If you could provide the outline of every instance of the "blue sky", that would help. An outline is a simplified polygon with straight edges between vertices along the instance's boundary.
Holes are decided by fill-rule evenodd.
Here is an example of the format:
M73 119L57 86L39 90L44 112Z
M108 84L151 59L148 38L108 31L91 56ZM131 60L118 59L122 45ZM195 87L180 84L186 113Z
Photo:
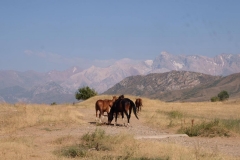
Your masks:
M98 66L106 66L119 59L126 58L141 60L153 59L163 51L176 55L202 55L212 57L224 53L240 54L240 12L239 8L240 4L240 0L14 0L0 0L0 70L13 70L22 71L33 70L43 72L54 70L64 70L76 65L83 68L93 65Z

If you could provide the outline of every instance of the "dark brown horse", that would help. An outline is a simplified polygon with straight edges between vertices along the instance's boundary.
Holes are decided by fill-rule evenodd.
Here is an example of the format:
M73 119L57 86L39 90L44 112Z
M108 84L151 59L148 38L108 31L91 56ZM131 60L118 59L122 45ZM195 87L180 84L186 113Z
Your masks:
M143 106L142 99L141 98L137 98L135 102L136 107L138 112L141 111L141 107Z
M109 113L111 108L113 104L117 98L116 95L115 97L114 95L112 100L107 99L103 100L97 100L95 104L96 114L96 121L99 119L100 123L102 123L104 116L104 112L105 112ZM99 118L98 116L98 110L99 112Z
M138 117L136 111L136 107L133 101L127 98L118 98L118 100L116 100L111 108L111 109L108 115L108 124L112 124L111 123L113 119L114 113L115 115L115 125L117 125L117 117L118 113L121 113L122 117L123 121L124 119L124 113L127 117L128 122L127 125L131 124L130 123L130 120L132 109L134 113L137 119L138 119ZM125 126L125 123L124 124Z

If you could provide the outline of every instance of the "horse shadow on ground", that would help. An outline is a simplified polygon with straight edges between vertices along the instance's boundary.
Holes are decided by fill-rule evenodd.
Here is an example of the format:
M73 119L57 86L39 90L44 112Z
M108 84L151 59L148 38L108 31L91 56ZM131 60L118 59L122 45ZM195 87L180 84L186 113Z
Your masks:
M102 123L92 122L88 122L89 124L99 126L114 126L114 124L109 124L106 122ZM116 124L117 127L127 127L122 124Z

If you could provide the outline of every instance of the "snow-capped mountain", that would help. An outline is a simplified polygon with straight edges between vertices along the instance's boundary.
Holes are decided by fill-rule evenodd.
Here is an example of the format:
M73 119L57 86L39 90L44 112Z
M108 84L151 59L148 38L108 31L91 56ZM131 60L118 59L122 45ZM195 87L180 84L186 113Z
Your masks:
M70 77L65 82L61 83L62 86L68 88L73 91L74 91L81 86L90 86L100 93L106 90L123 79L124 78L133 75L145 74L150 72L151 70L151 63L150 61L144 62L138 62L128 59L123 59L118 61L114 64L108 67L102 68L93 66L89 68Z
M166 52L162 52L159 56L154 59L152 67L152 72L157 73L165 72L173 70L181 70L198 72L213 75L224 75L222 76L228 75L234 73L240 72L240 54L225 54L217 55L216 57L212 58L204 56L194 55L187 55L189 56L180 55L178 56L172 55Z

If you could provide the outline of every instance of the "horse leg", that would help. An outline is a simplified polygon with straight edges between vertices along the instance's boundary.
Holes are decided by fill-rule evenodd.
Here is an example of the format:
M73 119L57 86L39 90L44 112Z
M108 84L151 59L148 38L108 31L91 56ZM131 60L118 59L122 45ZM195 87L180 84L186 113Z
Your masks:
M117 116L118 112L115 112L115 122L114 126L117 126Z
M104 112L102 110L101 115L101 123L105 122L104 121Z
M97 114L98 110L96 110L96 118L95 120L97 123L98 119L98 115Z
M130 120L132 109L132 107L129 108L128 123L128 126L130 126Z
M127 120L128 121L127 126L129 125L129 115L127 111L125 109L124 112L126 114ZM125 127L125 122L124 125Z
M125 126L125 125L124 112L121 112L123 125Z
M99 116L99 123L102 123L102 115L103 111L101 110L100 109Z

